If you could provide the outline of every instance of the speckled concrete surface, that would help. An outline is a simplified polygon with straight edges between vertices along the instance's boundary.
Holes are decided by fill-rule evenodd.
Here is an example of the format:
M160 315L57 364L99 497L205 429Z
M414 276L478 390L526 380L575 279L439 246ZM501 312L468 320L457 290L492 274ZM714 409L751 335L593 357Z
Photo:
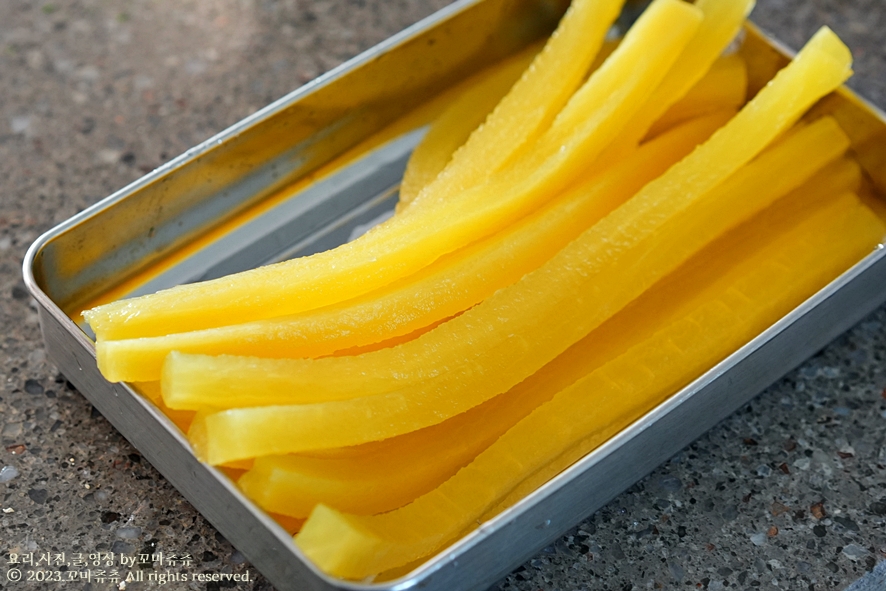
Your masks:
M19 267L26 248L41 232L320 73L444 5L446 1L162 0L0 1L0 320L5 331L0 343L0 511L0 573L11 553L99 552L189 554L193 571L248 574L250 581L237 587L266 590L271 586L75 391L44 356L34 308L21 281ZM880 309L799 369L499 583L499 589L843 589L886 557L886 308ZM823 23L835 29L854 50L857 75L850 84L878 105L886 106L886 7L881 0L760 0L753 19L790 45L798 47ZM113 588L110 582L9 582L0 575L0 589ZM169 583L165 588L214 589L219 583ZM158 584L145 582L127 588L150 588Z

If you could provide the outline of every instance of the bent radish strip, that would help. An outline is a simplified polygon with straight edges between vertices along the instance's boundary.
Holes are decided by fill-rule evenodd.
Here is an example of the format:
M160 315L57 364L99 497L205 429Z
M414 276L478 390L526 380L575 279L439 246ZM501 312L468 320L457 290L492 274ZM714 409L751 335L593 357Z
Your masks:
M332 250L206 282L176 287L148 296L112 303L83 313L100 340L161 335L239 323L300 312L343 301L381 287L417 271L447 253L496 232L538 208L570 184L581 172L576 164L593 158L611 141L644 100L648 88L658 83L699 25L700 12L680 0L655 0L606 62L617 64L617 70L632 72L617 93L621 101L604 93L585 124L575 130L566 149L557 146L542 167L514 177L502 172L498 181L490 182L447 199L424 199L352 242ZM594 75L586 85L596 86ZM656 51L649 51L650 42L655 44Z
M302 370L291 375L294 382L310 376L300 387L338 397L337 391L359 393L380 389L382 394L315 404L234 409L197 416L189 435L199 455L213 464L254 456L345 446L390 437L443 421L512 387L569 347L721 233L753 215L805 181L825 163L843 153L849 141L832 119L822 119L793 133L710 194L695 195L687 184L667 184L673 174L689 174L682 166L688 162L704 169L705 159L692 159L736 121L740 114L701 147L569 245L540 268L466 312L413 341L394 348L349 358L286 361ZM252 360L277 364L281 360Z
M754 263L733 267L719 297L709 298L686 316L569 387L530 414L446 483L401 509L371 517L348 516L319 504L295 540L304 553L327 573L348 578L362 578L427 555L476 525L476 520L509 491L570 448L589 440L595 446L619 430L637 416L755 335L761 329L868 252L883 235L884 224L851 195L845 195L817 211L793 229L779 235L751 258Z

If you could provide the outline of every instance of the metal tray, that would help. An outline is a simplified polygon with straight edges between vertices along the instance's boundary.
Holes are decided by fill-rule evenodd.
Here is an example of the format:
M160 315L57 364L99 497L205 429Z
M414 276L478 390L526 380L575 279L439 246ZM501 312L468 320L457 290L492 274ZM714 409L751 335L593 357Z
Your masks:
M431 99L450 84L551 31L566 5L542 0L473 0L458 2L258 112L41 236L31 247L24 261L24 280L37 302L47 352L64 374L153 465L279 589L481 589L488 586L659 465L886 300L886 253L880 248L721 363L538 490L401 579L380 584L358 584L330 578L307 561L282 528L245 498L221 471L197 462L183 434L155 406L126 385L107 383L97 371L91 335L78 324L79 311L92 304L224 274L333 247L392 210L405 162L424 128L408 129L371 148L364 140L403 113ZM886 195L886 117L844 88L821 101L815 109L835 115L848 133L877 194ZM787 60L788 52L749 25L742 50L749 62L751 87L761 87Z

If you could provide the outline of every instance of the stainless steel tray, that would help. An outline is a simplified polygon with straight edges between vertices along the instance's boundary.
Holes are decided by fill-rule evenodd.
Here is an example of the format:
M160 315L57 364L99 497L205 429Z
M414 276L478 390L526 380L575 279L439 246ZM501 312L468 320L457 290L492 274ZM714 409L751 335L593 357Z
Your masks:
M542 0L475 0L456 3L230 128L43 235L31 247L24 261L24 279L37 302L47 352L66 376L143 455L279 589L483 589L659 465L886 300L886 254L880 248L714 368L512 508L488 522L405 577L382 584L356 584L329 578L308 563L282 528L245 498L223 473L196 461L184 436L157 408L126 385L107 383L97 371L92 338L77 324L79 310L93 303L208 278L336 246L392 208L406 159L424 130L408 130L334 168L328 164L409 109L423 103L455 81L550 31L566 5ZM878 193L886 193L886 117L844 89L823 100L815 109L834 114L852 137L855 150ZM751 68L751 85L759 87L788 59L784 50L749 26L743 48Z

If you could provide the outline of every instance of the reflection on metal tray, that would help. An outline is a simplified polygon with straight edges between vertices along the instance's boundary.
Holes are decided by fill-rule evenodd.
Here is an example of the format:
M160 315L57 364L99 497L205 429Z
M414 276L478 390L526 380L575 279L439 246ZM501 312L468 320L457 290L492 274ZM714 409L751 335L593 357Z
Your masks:
M77 325L78 311L91 304L212 277L333 247L390 211L406 159L423 131L422 120L381 142L365 142L401 114L428 101L452 83L550 31L566 4L537 0L489 0L458 3L273 104L45 234L32 245L24 264L25 280L38 303L47 352L62 371L139 451L281 590L326 589L483 589L643 476L886 300L886 256L881 248L723 362L528 497L399 580L370 586L330 579L307 562L281 527L252 505L220 471L197 462L180 431L149 402L124 385L107 383L96 370L92 340ZM845 90L823 100L815 109L835 115L851 137L856 153L877 191L886 195L886 124L882 115ZM751 88L760 88L786 60L785 52L750 26L742 50L749 63Z

